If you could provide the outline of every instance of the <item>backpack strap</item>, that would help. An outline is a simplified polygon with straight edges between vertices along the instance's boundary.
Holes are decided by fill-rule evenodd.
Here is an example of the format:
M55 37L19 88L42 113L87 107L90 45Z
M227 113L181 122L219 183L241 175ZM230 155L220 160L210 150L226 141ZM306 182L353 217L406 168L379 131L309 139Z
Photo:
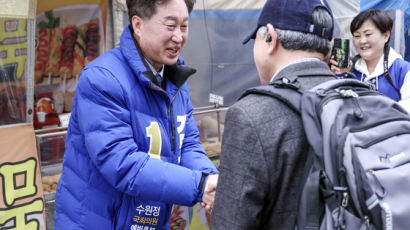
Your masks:
M321 221L320 218L324 210L324 206L321 201L319 192L320 170L317 168L311 166L316 162L315 155L312 148L309 148L309 151L304 169L303 178L304 183L300 183L299 191L301 191L301 194L299 202L299 208L297 219L297 229L300 230L319 230Z
M386 78L389 83L394 89L398 94L400 99L401 99L401 95L400 91L394 84L392 78L389 73L388 70L388 59L390 48L390 46L386 45L384 48L384 59L383 63L384 69L384 73Z
M265 95L273 97L279 100L284 103L291 108L295 112L300 115L302 91L300 88L300 83L296 75L291 77L285 77L274 81L268 84L255 87L249 89L245 91L239 99L240 99L250 94L254 94Z

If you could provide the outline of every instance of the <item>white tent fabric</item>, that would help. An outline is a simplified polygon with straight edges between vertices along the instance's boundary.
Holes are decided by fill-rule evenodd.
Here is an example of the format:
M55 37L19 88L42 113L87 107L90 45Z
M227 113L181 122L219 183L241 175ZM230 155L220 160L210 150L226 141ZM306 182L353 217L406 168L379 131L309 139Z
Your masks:
M344 0L342 1L338 0L330 0L326 1L328 2L336 19L340 18L353 17L359 13L360 7L360 1L358 0Z
M118 45L120 40L120 37L124 28L128 23L128 18L126 0L114 0L113 2L112 0L113 22L113 37L114 47Z
M33 19L34 19L35 15L35 12L36 0L12 0L14 1L6 0L0 0L0 17L22 18Z
M352 37L350 31L350 24L354 16L356 16L360 11L360 1L358 0L346 0L342 1L338 0L328 0L328 2L332 10L334 16L335 22L334 38L335 37L341 37L351 39ZM353 54L352 52L351 55Z
M233 10L248 9L246 10L253 9L261 9L266 1L267 0L255 0L251 1L235 0L229 0L231 1L225 0L197 0L195 6L194 5L194 10L201 10L205 9L210 10Z

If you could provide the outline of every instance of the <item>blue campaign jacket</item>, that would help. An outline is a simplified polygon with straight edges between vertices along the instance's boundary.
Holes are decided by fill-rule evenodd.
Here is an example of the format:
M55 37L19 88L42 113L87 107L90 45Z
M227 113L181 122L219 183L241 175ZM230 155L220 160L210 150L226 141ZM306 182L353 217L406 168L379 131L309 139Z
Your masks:
M378 91L384 95L389 97L396 101L400 101L399 95L384 75L385 71L384 70L383 63L384 55L382 55L373 73L369 74L365 61L361 58L357 61L352 71L358 80L365 81L374 82L373 84L375 85ZM410 100L410 63L402 59L402 57L392 48L390 48L388 60L388 70L393 82L395 86L401 93L401 101Z
M152 83L153 73L144 65L128 26L121 35L120 46L102 55L86 67L81 74L76 91L67 136L62 175L57 187L55 205L55 229L80 229L93 230L116 229L120 230L131 229L169 229L168 223L173 203L191 206L201 201L202 191L198 191L202 173L211 174L218 172L212 162L207 157L199 141L199 133L192 115L193 109L186 80L195 71L185 66L165 66L164 75L166 82L165 91ZM178 63L184 63L181 57Z

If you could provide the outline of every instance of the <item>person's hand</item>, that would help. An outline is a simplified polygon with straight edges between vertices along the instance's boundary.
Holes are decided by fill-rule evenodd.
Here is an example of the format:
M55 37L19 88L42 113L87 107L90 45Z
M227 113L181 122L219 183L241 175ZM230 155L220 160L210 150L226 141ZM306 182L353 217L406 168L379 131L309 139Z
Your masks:
M181 215L183 212L183 210L180 210L180 206L178 205L174 205L171 215L170 222L169 220L169 225L171 230L184 230L186 225L187 225L187 221L183 218L182 219Z
M335 59L334 60L334 56L331 56L330 63L329 61L330 65L330 70L335 74L342 74L346 72L348 72L350 71L353 64L351 60L349 60L348 66L344 68L342 68L338 67L338 65Z
M201 206L207 210L205 211L212 211L213 206L215 197L216 188L218 179L218 175L216 174L212 175L208 175L205 188L202 199Z

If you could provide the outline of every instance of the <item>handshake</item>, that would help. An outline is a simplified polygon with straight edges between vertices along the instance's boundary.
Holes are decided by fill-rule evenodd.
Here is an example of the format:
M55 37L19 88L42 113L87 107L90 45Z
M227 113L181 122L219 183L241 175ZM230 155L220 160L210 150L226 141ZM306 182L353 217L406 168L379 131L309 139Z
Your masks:
M212 174L207 176L207 179L204 191L202 198L201 206L206 209L207 212L211 212L212 210L215 198L216 189L218 180L218 175L216 174Z

